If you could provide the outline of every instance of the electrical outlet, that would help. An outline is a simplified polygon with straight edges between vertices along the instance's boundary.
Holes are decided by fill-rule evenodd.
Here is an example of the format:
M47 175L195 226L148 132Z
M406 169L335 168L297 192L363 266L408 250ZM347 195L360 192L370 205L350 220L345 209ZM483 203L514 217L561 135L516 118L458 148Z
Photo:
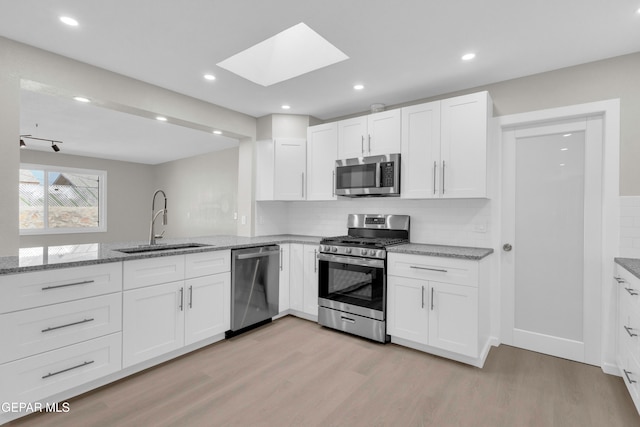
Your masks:
M234 212L233 217L234 220L238 220L238 213L236 212Z
M484 223L480 223L482 224L474 224L473 229L474 232L481 233L486 233L487 231L487 225Z
M247 219L246 215L242 215L241 218L241 223L242 225L246 225L247 221Z

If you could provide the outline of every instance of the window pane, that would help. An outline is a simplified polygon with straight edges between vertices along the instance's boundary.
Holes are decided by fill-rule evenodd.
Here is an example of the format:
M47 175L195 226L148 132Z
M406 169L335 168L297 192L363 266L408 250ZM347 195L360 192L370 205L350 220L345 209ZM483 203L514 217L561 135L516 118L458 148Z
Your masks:
M48 192L48 216L49 228L94 228L99 226L99 176L86 174L48 172L49 185Z
M21 229L44 229L44 175L43 171L34 170L20 169L19 190L19 223Z

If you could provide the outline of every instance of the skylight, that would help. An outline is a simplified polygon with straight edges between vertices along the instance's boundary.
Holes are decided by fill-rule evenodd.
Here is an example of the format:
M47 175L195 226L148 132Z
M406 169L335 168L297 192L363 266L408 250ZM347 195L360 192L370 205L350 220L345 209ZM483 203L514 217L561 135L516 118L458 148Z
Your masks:
M304 23L300 23L279 33L243 51L224 60L217 65L259 85L269 86L348 59L347 55L334 46Z

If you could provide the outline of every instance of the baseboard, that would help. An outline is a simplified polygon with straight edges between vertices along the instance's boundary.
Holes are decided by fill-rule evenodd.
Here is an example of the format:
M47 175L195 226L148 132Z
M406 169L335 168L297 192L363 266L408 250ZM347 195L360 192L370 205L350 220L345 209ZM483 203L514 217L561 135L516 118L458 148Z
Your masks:
M620 377L622 376L620 371L617 365L612 363L603 363L601 366L602 371L607 374Z

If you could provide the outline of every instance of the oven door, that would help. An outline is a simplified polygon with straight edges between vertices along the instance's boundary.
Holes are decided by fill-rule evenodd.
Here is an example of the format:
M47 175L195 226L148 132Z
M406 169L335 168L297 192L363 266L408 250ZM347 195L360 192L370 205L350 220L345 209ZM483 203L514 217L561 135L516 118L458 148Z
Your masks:
M378 320L385 320L386 292L386 284L385 261L378 259L372 259L335 255L321 253L318 257L319 261L319 284L318 293L320 306L334 309L367 317Z

